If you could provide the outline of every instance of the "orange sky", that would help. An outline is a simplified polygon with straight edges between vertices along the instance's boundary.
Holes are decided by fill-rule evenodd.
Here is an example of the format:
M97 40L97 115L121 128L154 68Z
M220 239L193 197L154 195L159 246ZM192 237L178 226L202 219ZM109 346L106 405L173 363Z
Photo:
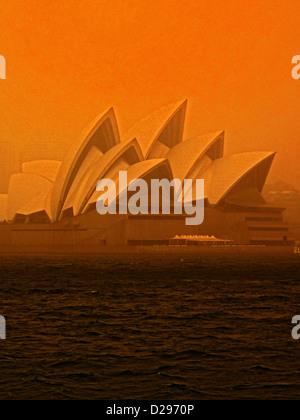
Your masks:
M189 104L186 136L225 129L227 133L226 153L255 150L273 150L279 152L269 180L282 179L300 187L300 120L298 115L300 106L300 81L291 79L292 57L300 53L300 4L299 0L185 0L12 0L8 1L0 0L0 54L5 56L7 61L7 80L0 80L0 141L13 141L21 148L29 141L52 141L65 145L77 137L86 124L98 113L114 105L122 133L137 120L153 110L174 101L189 98Z

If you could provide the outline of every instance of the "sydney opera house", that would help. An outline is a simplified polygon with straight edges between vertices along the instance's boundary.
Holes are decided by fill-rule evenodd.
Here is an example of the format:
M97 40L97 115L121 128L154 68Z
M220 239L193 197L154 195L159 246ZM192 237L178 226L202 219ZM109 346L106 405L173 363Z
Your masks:
M234 244L273 245L287 245L291 240L288 226L284 224L282 216L284 209L267 204L261 194L275 155L273 152L248 152L224 157L224 132L215 132L188 139L183 138L187 101L168 105L146 117L135 125L124 135L120 135L114 110L110 109L94 121L70 148L62 160L38 160L22 162L22 171L11 176L7 195L1 195L0 251L57 252L99 252L105 249L119 249L127 247L169 245L173 238L185 235L210 236L229 241ZM96 203L100 193L96 191L96 185L103 177L117 181L119 171L128 171L128 181L138 178L145 179L148 183L153 179L205 179L205 217L202 225L188 227L185 223L186 214L130 215L99 215L96 210Z

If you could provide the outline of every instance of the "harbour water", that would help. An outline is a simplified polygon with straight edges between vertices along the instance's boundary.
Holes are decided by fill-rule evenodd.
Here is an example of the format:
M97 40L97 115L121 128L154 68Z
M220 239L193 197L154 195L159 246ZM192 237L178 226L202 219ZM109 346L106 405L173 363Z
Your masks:
M167 256L152 255L118 256L0 256L0 314L6 317L7 338L0 341L0 399L84 399L237 399L296 399L300 398L300 341L294 341L291 336L293 316L300 314L300 255L213 255L193 256L176 254Z

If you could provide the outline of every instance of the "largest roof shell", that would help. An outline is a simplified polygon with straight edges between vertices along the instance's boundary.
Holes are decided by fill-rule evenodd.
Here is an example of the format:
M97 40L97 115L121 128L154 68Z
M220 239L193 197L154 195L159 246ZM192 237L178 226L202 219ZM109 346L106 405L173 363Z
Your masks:
M63 162L57 177L53 190L51 200L51 213L53 221L58 220L66 199L71 190L76 188L77 184L80 182L86 171L96 160L110 149L120 142L119 132L114 111L112 108L106 112L95 120L83 133L81 137L69 150Z

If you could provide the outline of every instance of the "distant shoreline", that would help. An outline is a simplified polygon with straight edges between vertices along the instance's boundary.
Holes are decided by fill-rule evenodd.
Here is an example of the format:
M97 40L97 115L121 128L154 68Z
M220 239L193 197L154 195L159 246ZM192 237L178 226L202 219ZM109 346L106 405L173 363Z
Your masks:
M5 250L0 250L0 256L11 255L45 255L49 256L78 255L149 255L181 255L190 256L213 255L248 255L252 254L261 255L294 255L294 246L277 246L243 245L216 245L194 246L174 246L140 246L112 247L104 246L97 249L93 248L77 248L75 247L68 250L66 248L59 250L32 249L28 249L28 251L24 251L24 249L8 248Z

